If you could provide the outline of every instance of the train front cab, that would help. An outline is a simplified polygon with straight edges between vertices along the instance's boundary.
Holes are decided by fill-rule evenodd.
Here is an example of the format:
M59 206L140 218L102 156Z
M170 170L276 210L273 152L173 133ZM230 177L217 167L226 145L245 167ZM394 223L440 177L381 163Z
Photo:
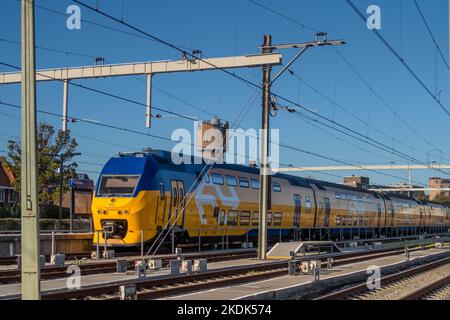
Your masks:
M140 244L142 240L147 241L152 239L156 236L155 213L160 191L153 183L158 167L150 156L125 155L112 158L106 164L99 178L92 204L92 210L94 229L94 244L98 244L117 247L136 246Z

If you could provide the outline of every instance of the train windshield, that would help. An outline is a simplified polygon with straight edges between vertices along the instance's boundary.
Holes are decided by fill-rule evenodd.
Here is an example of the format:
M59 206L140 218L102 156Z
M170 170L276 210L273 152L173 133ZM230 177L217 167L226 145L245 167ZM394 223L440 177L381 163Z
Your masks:
M102 175L100 181L100 183L97 195L99 197L123 197L132 196L134 192L140 177L139 175L113 175L115 176Z

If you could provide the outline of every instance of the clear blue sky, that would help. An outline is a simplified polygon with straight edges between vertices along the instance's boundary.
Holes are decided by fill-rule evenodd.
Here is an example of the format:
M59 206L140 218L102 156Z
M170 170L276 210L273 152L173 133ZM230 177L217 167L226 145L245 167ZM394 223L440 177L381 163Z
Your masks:
M258 0L264 4L306 25L328 32L330 39L343 38L348 44L338 49L370 85L406 122L431 143L426 143L391 112L361 81L331 47L310 49L292 68L302 79L352 113L386 135L356 120L287 73L273 86L273 91L422 161L427 163L427 152L433 161L450 162L450 119L357 16L344 0L282 0L278 1ZM274 44L313 40L313 32L265 10L246 0L212 1L173 1L99 0L99 8L109 13L177 45L202 50L207 57L240 55L258 53L264 34L272 34ZM67 30L65 16L36 8L36 42L38 46L102 57L113 63L174 59L180 59L179 53L156 42L113 31L84 22L81 30ZM449 105L448 69L439 56L412 0L354 1L363 13L371 3L379 5L382 11L382 34L403 57L433 92L439 92L444 107ZM233 122L253 91L239 81L219 71L198 73L159 75L154 78L154 86ZM395 156L334 132L341 141L296 117L280 111L277 117L271 119L273 128L280 128L281 142L348 162L366 164L407 163ZM70 116L99 120L103 123L169 137L173 129L182 127L192 130L193 122L182 119L153 120L153 129L145 130L145 111L142 107L77 88L70 87ZM170 142L81 123L69 124L82 152L80 169L96 178L100 165L117 152L147 147L170 149ZM447 0L418 0L419 4L444 54L448 60L448 31ZM145 103L145 84L132 77L76 81L82 84ZM0 39L20 41L20 1L3 0L0 5ZM91 65L94 59L37 49L37 68ZM38 83L38 108L61 114L62 104L62 83ZM20 136L20 111L0 106L0 151L6 150L6 140ZM205 119L211 116L155 89L153 102L155 106ZM295 151L281 148L281 163L299 166L339 165L333 161L314 157ZM20 66L20 45L0 40L0 61ZM20 104L20 85L0 86L0 101ZM243 128L260 128L260 101L259 97L242 123ZM36 4L63 13L74 2L63 0L36 0ZM82 19L134 32L83 8ZM336 172L337 175L365 174L376 183L394 183L402 180L369 172ZM238 74L255 83L260 82L261 72L257 70L238 70ZM438 172L425 171L414 173L414 181L425 184L429 176L446 176ZM46 115L39 115L39 120L51 123L60 129L61 119ZM339 177L313 173L313 177L340 182ZM283 51L284 61L288 61L296 51ZM386 172L406 180L407 172ZM0 65L0 72L15 71ZM84 0L95 7L97 0ZM355 148L355 144L371 152ZM444 152L433 151L436 146Z

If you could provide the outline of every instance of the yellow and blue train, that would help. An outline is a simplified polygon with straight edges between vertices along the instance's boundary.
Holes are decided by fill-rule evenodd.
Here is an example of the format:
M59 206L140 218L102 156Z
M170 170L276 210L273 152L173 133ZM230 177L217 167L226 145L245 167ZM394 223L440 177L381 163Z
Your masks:
M142 152L120 154L110 159L103 168L97 184L92 204L92 211L95 230L94 242L104 243L108 246L138 246L142 239L146 242L154 240L159 234L168 230L167 226L173 225L177 242L197 241L198 237L219 242L224 236L234 239L256 239L259 220L259 169L233 164L216 164L206 173L203 164L185 164L175 165L171 160L171 153L165 151L150 150ZM269 212L267 218L269 238L298 239L317 239L328 240L351 239L355 237L385 237L426 233L447 233L450 226L450 206L418 200L397 195L389 195L332 183L282 174L277 174L270 178Z

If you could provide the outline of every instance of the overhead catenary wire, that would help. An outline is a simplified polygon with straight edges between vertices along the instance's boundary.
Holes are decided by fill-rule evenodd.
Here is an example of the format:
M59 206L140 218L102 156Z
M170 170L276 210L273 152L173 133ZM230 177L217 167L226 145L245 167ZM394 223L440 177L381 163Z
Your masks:
M146 105L140 102L119 96L118 95L99 90L94 88L85 86L74 82L68 82L73 86L79 87L87 90L91 91L111 97L117 99L129 102L137 105L146 106ZM189 120L193 119L190 117L164 109L157 107L153 108L159 110L172 114L176 115ZM0 61L0 64L16 69L20 69L19 67L6 63ZM43 75L48 78L59 81L63 81L52 77ZM311 112L308 108L302 108L304 109ZM330 121L330 120L322 116L321 117ZM350 129L354 133L358 133L355 131ZM359 140L366 143L368 143L363 140ZM332 123L337 124L334 120ZM166 140L170 140L167 137ZM284 146L281 143L280 146ZM367 137L362 136L366 139ZM312 113L315 115L317 113ZM372 140L376 142L375 140L371 139ZM243 109L242 108L241 113ZM79 121L81 120L76 120ZM128 129L123 129L126 130Z
M422 20L423 21L428 32L431 38L443 61L447 67L447 69L450 69L449 64L447 59L444 55L429 25L417 1L418 0L414 0L415 7L416 7Z
M414 134L418 136L425 144L433 147L450 156L450 154L443 151L442 148L439 148L435 145L428 139L418 132L416 128L408 123L405 119L396 112L393 106L388 103L369 83L362 75L360 71L358 71L356 67L350 63L349 59L345 57L341 50L334 46L332 47L338 54L345 63L357 76L361 81L393 114L397 118ZM299 21L267 6L260 6L268 11L273 13L297 25L301 26L304 24ZM309 26L310 29L314 31L318 32L320 31L316 28Z
M306 27L311 30L318 31L318 29L305 25L299 22L298 21L280 13L266 6L260 4L255 1L249 0L252 2L267 10L280 16L303 27ZM199 107L194 105L171 94L166 91L160 89L156 89L186 104L196 108L206 113L208 111L203 108L199 108ZM54 49L43 47L40 48L53 51L64 53L64 52L76 55L84 56L93 58L93 56L78 54L61 50ZM60 14L60 13L48 8L42 7L42 9L52 12ZM334 48L344 60L348 64L348 60L344 58L337 48ZM357 72L351 65L350 67L356 72ZM15 41L5 40L8 41L13 42ZM368 88L371 89L373 92L373 88ZM421 152L425 154L422 150ZM428 143L430 142L426 141ZM393 112L392 108L391 109ZM211 114L213 113L208 113Z
M107 13L91 6L81 1L77 0L72 0L76 3L82 6L98 13L101 15L127 27L137 32L139 32L159 42L164 45L169 47L194 59L197 59L218 70L220 70L229 75L235 78L252 87L258 88L264 90L261 86L250 81L238 75L223 68L216 66L210 62L196 56L190 53L187 53L182 49L173 44L147 32L138 28ZM272 93L272 95L297 107L306 110L314 115L348 130L351 132L364 136L356 131L349 128L312 111L297 103L276 93ZM413 161L422 164L427 165L431 169L436 170L445 174L449 176L449 174L439 169L436 169L429 165L405 154L398 151L393 148L390 148L393 152L404 155L408 161ZM377 141L373 139L369 139L377 143L382 144Z
M71 85L73 85L103 94L129 102L140 105L145 106L145 104L115 95L91 88L81 85L70 82ZM188 118L185 116L180 114L174 113L170 111L158 108L159 107L154 107L156 110L160 110L165 111L169 113L177 115L181 117ZM176 48L176 46L168 43L164 43L178 50L182 50L183 49ZM218 68L234 76L236 76L235 74L221 68ZM255 86L256 85L243 78L238 76L240 79L250 83ZM156 41L163 41L151 35L149 36L158 40ZM121 21L118 20L118 22L125 24L125 22L120 20ZM391 149L398 153L398 151L391 148ZM278 96L282 99L286 100L285 98ZM110 18L117 20L117 19L113 17ZM305 109L309 112L311 110ZM292 103L294 103L291 101L287 101ZM331 120L331 122L336 122L332 120ZM341 127L345 128L345 125ZM9 67L15 67L13 66L9 65L11 66ZM326 120L330 121L329 119ZM98 11L98 9L95 10Z
M425 155L428 153L404 142L398 139L394 136L391 136L384 131L372 125L368 122L362 119L350 111L345 107L341 104L338 103L321 91L313 86L308 82L298 75L291 69L287 71L294 77L313 91L319 95L333 105L336 106L344 112L349 115L353 118L382 135L400 144L410 148L415 151L419 152ZM450 159L445 159L449 161ZM370 135L366 135L367 137Z
M381 34L376 28L373 28L372 31L381 41L384 45L397 59L423 88L432 98L437 104L446 114L446 115L450 117L450 112L447 107L443 105L436 95L433 93L419 76L405 60L392 46ZM366 23L366 18L362 12L358 8L351 0L345 0L358 16Z

